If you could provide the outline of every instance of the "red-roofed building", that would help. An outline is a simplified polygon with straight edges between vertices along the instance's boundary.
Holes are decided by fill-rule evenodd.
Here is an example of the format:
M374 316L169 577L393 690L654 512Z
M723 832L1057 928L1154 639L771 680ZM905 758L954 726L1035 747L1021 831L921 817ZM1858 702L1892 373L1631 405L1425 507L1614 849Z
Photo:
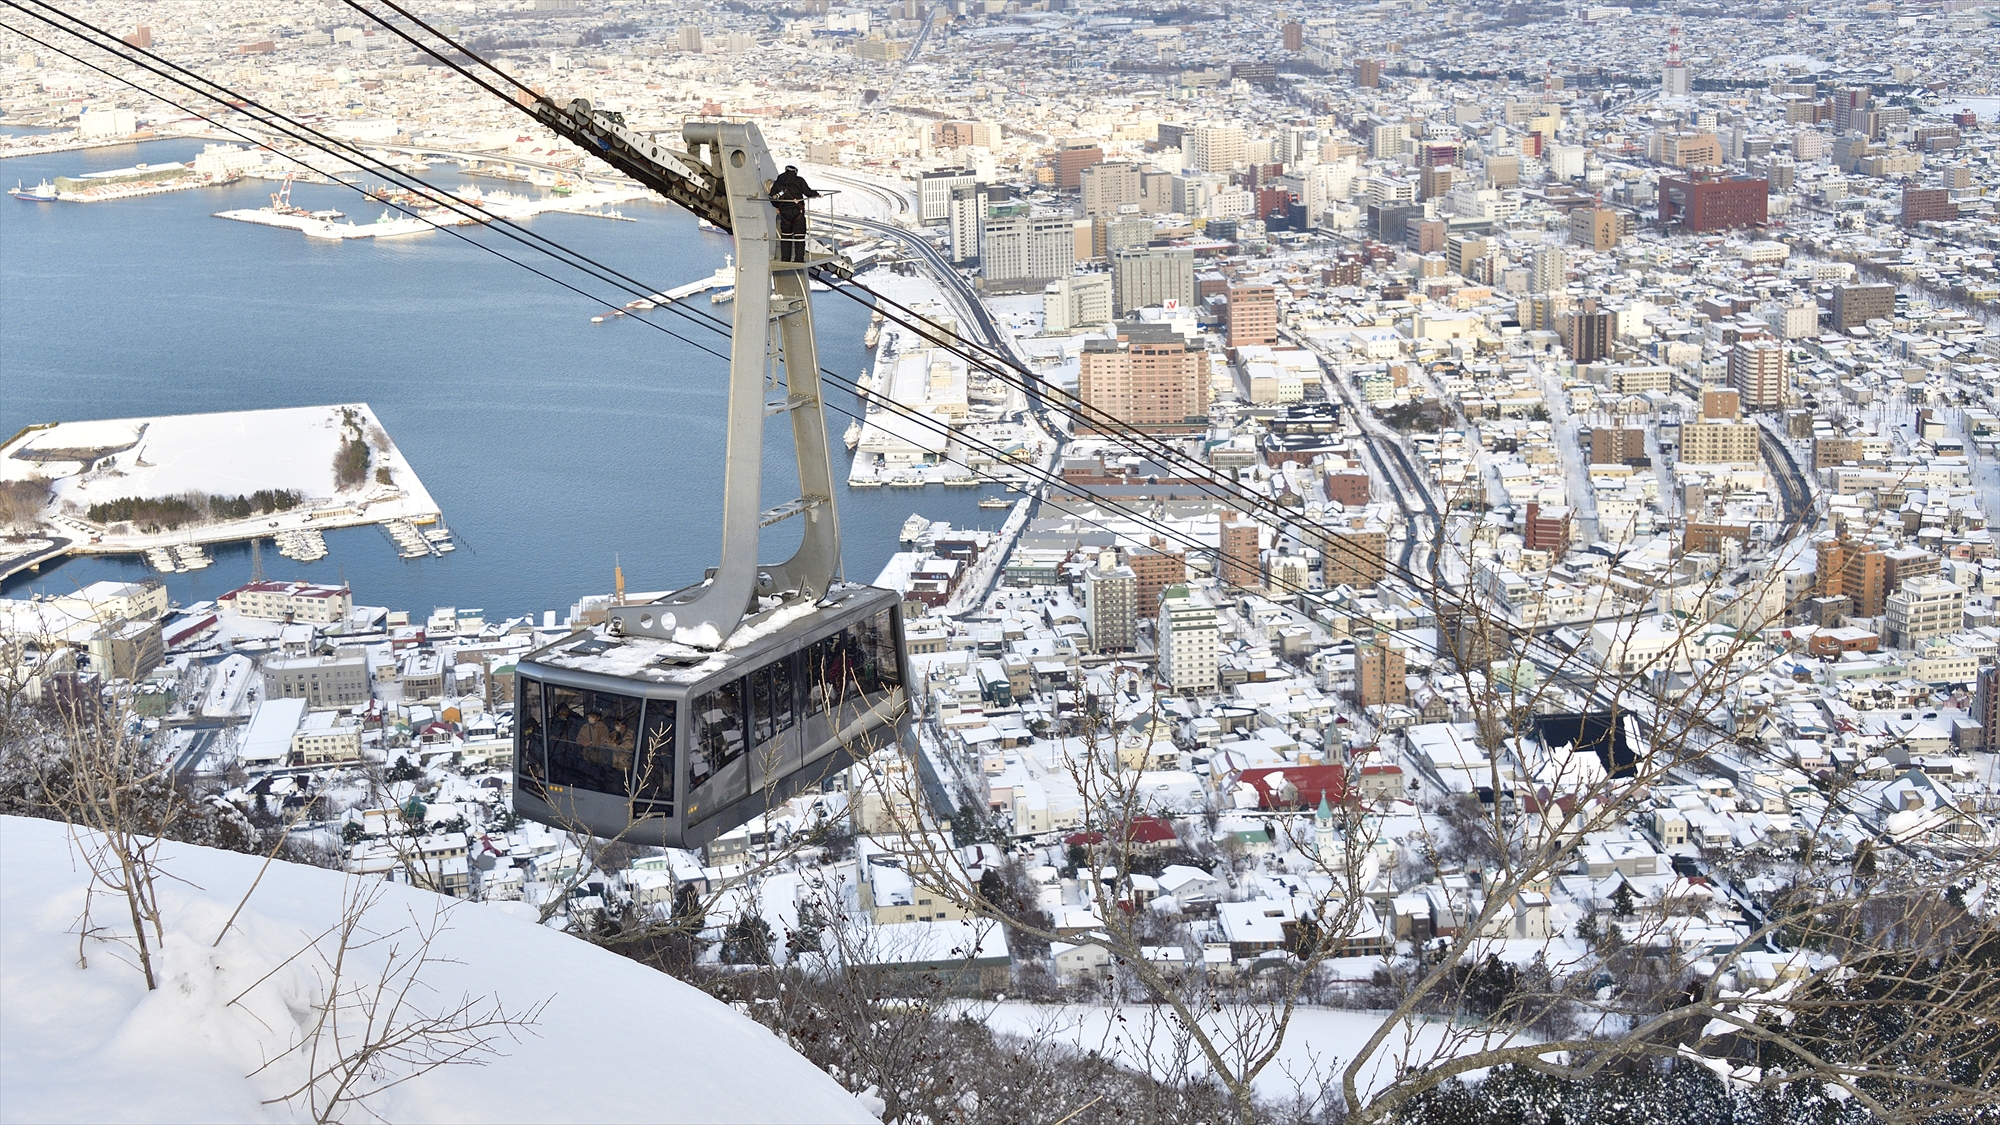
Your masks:
M1257 808L1284 811L1312 811L1323 801L1337 805L1347 800L1349 794L1344 765L1257 767L1240 771L1231 783L1232 792L1244 785L1250 785L1257 793Z
M1142 816L1134 818L1125 824L1123 834L1128 849L1137 852L1151 852L1163 850L1178 844L1178 838L1171 824L1160 817ZM1066 846L1099 846L1105 842L1107 836L1097 831L1086 831L1068 835L1064 841Z

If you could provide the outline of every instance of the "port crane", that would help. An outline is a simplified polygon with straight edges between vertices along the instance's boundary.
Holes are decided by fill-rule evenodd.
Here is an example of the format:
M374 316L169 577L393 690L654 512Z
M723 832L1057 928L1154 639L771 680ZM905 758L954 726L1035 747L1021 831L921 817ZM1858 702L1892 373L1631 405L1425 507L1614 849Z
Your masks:
M768 191L777 169L755 124L694 120L684 124L680 149L628 129L621 116L577 98L562 105L544 97L522 106L540 122L733 238L735 272L720 559L701 581L641 605L614 604L605 621L530 653L516 665L515 809L520 815L552 825L659 846L697 847L899 739L908 722L908 672L898 594L841 580L839 531L809 293L810 270L852 276L842 257L813 242L801 261L781 261L778 219ZM760 507L765 419L780 412L789 417L800 496L771 509ZM800 545L788 560L759 562L760 530L792 517L805 521ZM784 373L782 397L766 397L774 357Z

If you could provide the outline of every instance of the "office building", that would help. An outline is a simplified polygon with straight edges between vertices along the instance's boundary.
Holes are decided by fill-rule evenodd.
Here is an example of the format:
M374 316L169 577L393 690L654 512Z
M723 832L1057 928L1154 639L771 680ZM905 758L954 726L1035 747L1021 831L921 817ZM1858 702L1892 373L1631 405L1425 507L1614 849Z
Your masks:
M367 702L370 697L370 679L365 655L358 647L343 649L334 655L268 659L263 662L264 687L271 698L304 699L310 710L326 710L351 707Z
M1112 321L1112 280L1109 274L1095 273L1060 278L1045 288L1043 300L1044 331L1053 334L1067 333L1089 327L1100 326Z
M1567 217L1572 242L1600 253L1611 250L1616 246L1623 231L1620 213L1607 208L1591 207L1572 210Z
M1693 233L1766 225L1768 218L1769 180L1746 178L1718 179L1685 179L1662 176L1658 186L1658 205L1661 224Z
M1079 178L1081 214L1087 217L1116 216L1125 205L1139 205L1142 201L1142 183L1140 166L1128 161L1116 161L1096 164L1082 169Z
M1068 142L1056 154L1056 185L1059 190L1077 190L1080 185L1080 174L1086 168L1103 162L1104 156L1102 149L1092 142Z
M980 273L990 283L1029 283L1037 287L1052 280L1069 275L1074 263L1074 222L1069 215L1033 215L1018 213L988 217L982 234Z
M1150 248L1122 250L1113 256L1113 285L1114 315L1123 316L1137 309L1154 306L1190 307L1194 301L1194 254L1190 248Z
M972 169L946 169L937 171L921 173L919 177L919 212L921 221L926 224L944 222L949 219L952 194L957 188L973 186L978 180Z

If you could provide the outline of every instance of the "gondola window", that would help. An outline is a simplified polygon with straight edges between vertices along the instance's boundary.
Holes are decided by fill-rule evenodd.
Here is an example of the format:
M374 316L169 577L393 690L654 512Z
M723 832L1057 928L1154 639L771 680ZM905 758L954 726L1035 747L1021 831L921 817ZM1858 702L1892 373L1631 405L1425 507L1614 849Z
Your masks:
M546 736L550 784L621 796L628 794L639 725L640 699L609 693L551 685L548 691Z

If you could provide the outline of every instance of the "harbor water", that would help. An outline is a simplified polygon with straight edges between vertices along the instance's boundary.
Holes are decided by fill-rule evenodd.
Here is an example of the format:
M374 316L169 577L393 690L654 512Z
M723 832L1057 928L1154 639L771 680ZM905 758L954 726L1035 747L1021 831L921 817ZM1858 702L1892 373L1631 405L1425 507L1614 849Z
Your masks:
M662 310L643 315L700 345L684 343L629 316L591 323L605 308L480 248L486 246L621 303L631 296L583 279L489 227L454 228L479 246L442 231L390 240L313 241L294 232L211 217L217 211L265 206L277 183L252 179L230 185L94 204L0 202L0 439L30 423L368 401L443 511L460 549L442 558L404 560L376 527L327 533L327 557L306 564L282 557L268 540L260 551L266 577L350 583L357 602L425 613L437 605L484 609L488 619L565 609L583 594L610 591L615 559L633 590L667 589L698 580L718 554L727 369L727 339ZM660 290L696 280L723 264L731 243L670 204L635 202L617 208L636 223L556 213L528 220L529 228ZM963 527L997 526L1005 513L977 509L976 499L998 489L844 489L850 455L838 440L851 419L829 411L845 569L850 580L871 581L897 546L898 531L913 511ZM147 162L192 160L201 142L154 142L0 161L6 186ZM821 365L850 379L867 368L867 309L835 293L814 298ZM77 558L8 581L6 596L65 592L99 579L135 579L152 573L140 556ZM215 566L165 577L172 599L186 605L242 584L252 569L248 544L211 547ZM766 434L765 506L797 496L787 420L777 416ZM295 206L339 209L359 223L376 221L384 206L339 185L295 185ZM424 177L450 190L474 183L529 194L531 187L469 177L442 163ZM785 558L798 542L795 519L766 529L763 558ZM860 412L852 395L829 388L829 406ZM701 295L695 310L729 316Z

